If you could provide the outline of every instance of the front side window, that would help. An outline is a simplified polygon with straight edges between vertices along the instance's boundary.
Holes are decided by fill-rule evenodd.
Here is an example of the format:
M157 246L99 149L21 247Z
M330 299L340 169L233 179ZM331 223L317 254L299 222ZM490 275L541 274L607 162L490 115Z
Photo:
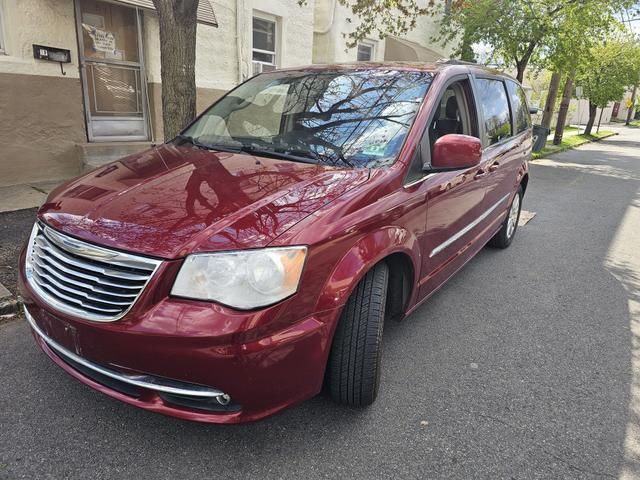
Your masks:
M429 139L431 146L440 138L449 134L461 134L473 136L477 136L475 125L476 124L474 112L468 107L472 104L472 100L469 96L470 88L468 80L462 80L449 85L443 93L437 106L429 127Z
M354 168L387 166L394 161L431 82L432 75L426 72L369 69L353 71L293 71L273 72L257 76L241 85L215 104L183 134L199 145L247 151L260 150L274 154L292 155L314 163Z
M515 122L516 133L520 133L530 128L532 126L525 93L519 85L512 81L507 81L507 87L513 110L513 114Z
M267 65L276 66L276 21L258 17L253 17L253 45L252 58L254 62L258 62Z
M369 44L362 43L357 45L357 61L371 61L373 58L373 45Z
M512 135L512 129L510 109L504 82L500 80L486 79L476 79L477 93L484 122L485 137L483 142L485 146L496 144Z

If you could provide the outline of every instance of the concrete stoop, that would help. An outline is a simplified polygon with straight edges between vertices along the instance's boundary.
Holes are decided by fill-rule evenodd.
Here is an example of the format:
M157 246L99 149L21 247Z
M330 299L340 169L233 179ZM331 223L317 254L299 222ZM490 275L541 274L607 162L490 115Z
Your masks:
M110 162L147 149L152 146L152 142L107 142L103 143L89 143L77 144L78 151L78 155L83 173L92 170Z

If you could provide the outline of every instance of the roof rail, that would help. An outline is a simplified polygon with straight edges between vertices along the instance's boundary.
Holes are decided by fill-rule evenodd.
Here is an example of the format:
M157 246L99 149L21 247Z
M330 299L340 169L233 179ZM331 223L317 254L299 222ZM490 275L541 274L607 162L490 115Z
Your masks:
M472 62L455 59L441 59L436 62L436 63L452 65L480 65L476 62Z

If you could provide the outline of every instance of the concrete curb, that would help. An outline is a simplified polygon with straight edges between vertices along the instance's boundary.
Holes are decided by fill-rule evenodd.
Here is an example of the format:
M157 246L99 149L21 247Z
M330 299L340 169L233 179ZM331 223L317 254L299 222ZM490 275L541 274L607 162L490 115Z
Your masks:
M0 285L0 316L11 316L18 313L19 309L19 302L1 282Z

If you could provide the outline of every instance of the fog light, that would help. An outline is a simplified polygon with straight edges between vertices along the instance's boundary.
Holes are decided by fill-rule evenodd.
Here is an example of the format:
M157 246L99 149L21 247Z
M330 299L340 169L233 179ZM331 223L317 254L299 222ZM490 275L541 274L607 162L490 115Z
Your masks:
M231 397L227 394L222 394L224 395L217 396L216 399L220 405L225 406L227 406L231 401Z

